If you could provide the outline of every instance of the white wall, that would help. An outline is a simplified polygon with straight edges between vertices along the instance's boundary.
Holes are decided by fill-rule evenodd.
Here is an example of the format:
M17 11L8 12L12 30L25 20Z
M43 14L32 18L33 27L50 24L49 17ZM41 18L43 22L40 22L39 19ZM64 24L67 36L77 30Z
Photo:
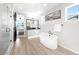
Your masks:
M63 24L63 27L59 37L60 37L60 39L59 44L64 47L74 52L79 54L79 21L75 20L77 21L68 21Z
M50 30L53 32L54 23L55 24L63 23L65 19L65 8L67 5L71 5L69 4L61 4L63 5L58 5L58 6L44 13L41 18L41 32L48 32ZM45 19L44 15L46 15L52 12L56 11L57 10L61 10L61 19L54 20L50 21L45 21Z
M56 8L52 9L46 13L45 14L45 15L50 13L51 11L54 12L52 11L61 9L61 14L62 12L61 17L61 19L50 21L45 21L44 15L42 16L41 21L41 33L44 32L48 32L50 29L53 33L53 30L54 24L58 23L56 24L61 23L63 23L62 31L61 31L58 36L59 40L58 38L58 44L74 52L79 54L79 45L78 47L79 43L79 35L78 37L79 33L79 21L70 21L64 22L65 18L65 8L67 5L71 5L69 4L63 4L62 6L54 7ZM43 22L42 23L42 21L43 21Z

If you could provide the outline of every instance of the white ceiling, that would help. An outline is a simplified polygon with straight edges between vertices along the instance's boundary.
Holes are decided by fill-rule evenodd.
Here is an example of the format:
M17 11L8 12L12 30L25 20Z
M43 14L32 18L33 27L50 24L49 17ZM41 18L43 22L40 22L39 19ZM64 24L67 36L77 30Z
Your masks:
M14 8L18 8L16 9L21 10L22 8L22 11L27 12L34 12L32 13L39 11L45 11L49 10L49 9L54 7L58 5L60 3L45 3L47 4L43 3L16 3L18 4L13 4Z
M34 14L32 15L39 13L37 14L41 14L57 6L61 4L66 4L64 3L11 3L13 4L9 3L11 4L6 4L10 7L8 8L14 8L17 12L27 14L29 13Z
M6 5L10 6L10 9L11 8L13 8L11 7L15 8L16 11L19 12L27 14L28 12L33 13L39 12L42 13L56 6L60 4L61 3L15 3L11 4L12 3ZM11 6L9 5L13 5Z

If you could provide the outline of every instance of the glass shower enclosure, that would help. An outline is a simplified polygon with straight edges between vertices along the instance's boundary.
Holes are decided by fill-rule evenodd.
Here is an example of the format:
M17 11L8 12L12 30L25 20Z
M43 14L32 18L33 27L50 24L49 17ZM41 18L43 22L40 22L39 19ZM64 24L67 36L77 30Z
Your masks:
M12 19L10 18L9 11L8 7L3 4L0 4L0 53L1 55L6 54L10 44L10 40L12 39L12 34L11 31L12 33L11 27L12 29L12 23L11 25Z

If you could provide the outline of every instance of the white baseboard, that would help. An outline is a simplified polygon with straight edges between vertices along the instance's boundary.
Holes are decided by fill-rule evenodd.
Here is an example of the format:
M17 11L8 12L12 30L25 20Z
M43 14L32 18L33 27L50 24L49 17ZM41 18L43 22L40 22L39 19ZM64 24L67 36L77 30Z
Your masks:
M11 49L13 46L13 42L11 42L6 52L5 51L5 55L9 55L11 51Z
M28 39L39 37L39 35L34 35L36 36L29 36Z
M70 51L71 51L76 54L79 54L79 52L69 48L61 44L58 45L69 50Z

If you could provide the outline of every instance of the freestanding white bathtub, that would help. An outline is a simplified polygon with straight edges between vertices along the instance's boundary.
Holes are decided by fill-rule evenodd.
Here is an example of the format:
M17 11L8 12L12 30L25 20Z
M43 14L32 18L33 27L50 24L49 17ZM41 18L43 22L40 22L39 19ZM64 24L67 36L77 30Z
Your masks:
M55 35L54 34L49 36L49 34L47 33L41 33L40 36L40 42L46 47L52 49L56 49L57 47L57 41L58 37Z

